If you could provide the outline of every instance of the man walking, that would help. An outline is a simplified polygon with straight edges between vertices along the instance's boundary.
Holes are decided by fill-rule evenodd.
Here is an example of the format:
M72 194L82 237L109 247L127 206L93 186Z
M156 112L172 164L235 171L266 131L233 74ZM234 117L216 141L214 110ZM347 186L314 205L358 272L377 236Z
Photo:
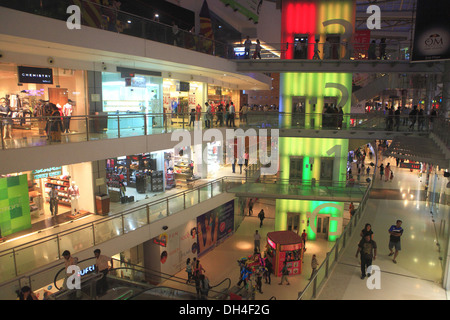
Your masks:
M394 255L393 260L394 263L397 263L396 258L398 254L401 249L401 244L400 237L401 237L403 233L402 222L401 220L396 220L396 225L392 225L388 231L390 235L389 245L389 249L390 251L389 256L390 256ZM394 254L393 248L395 248L395 252Z
M264 210L262 208L258 215L258 217L260 220L260 228L262 227L263 223L263 221L265 218Z
M319 264L317 258L315 254L313 254L311 262L311 266L312 270L311 275L309 279L310 280L312 279L316 272L316 270Z
M103 277L97 282L97 296L99 296L105 294L108 288L107 279L107 275L109 271L110 268L109 263L111 263L111 268L112 266L112 260L111 258L101 254L101 250L100 249L96 249L95 248L94 253L96 260L95 268L97 273L102 273Z
M260 243L261 237L259 233L258 234L258 230L257 229L254 235L254 251L255 253L259 253L260 251Z
M52 218L56 217L58 214L58 192L55 185L52 185L51 189L49 193L49 197L50 209Z
M356 254L356 258L360 252L361 256L361 279L364 279L366 276L366 268L367 268L372 265L372 260L376 259L377 250L377 246L375 241L371 239L370 235L367 235L359 242L358 247Z

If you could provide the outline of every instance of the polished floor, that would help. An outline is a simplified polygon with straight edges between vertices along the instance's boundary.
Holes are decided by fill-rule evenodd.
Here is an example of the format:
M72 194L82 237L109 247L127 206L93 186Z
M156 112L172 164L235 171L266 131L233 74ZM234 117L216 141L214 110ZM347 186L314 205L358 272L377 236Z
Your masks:
M362 230L364 223L371 223L374 233L374 239L378 245L378 256L374 264L379 266L381 289L368 289L367 280L361 280L359 261L355 256L357 245L360 239L358 231L354 233L344 252L318 296L317 300L370 300L375 299L386 300L448 300L448 294L441 286L443 265L440 259L445 253L439 252L436 243L444 240L448 241L448 234L441 232L443 220L448 224L450 212L446 206L441 205L438 211L431 217L428 202L423 200L425 177L419 177L417 171L412 173L407 169L395 168L395 162L385 158L384 163L391 162L395 177L391 183L377 178L373 187L373 196L368 200L367 209L357 228ZM200 259L212 286L226 278L230 279L233 286L239 281L239 267L236 260L253 253L253 235L257 229L263 236L261 243L265 242L267 232L274 231L274 200L259 199L254 206L255 215L263 207L267 217L261 229L257 216L245 217L235 234ZM280 278L272 276L271 285L263 283L262 293L256 293L256 300L266 300L273 298L280 300L294 300L307 284L311 273L311 255L316 254L321 264L334 244L323 239L308 241L301 274L289 277L290 285L279 285ZM70 228L80 223L88 223L100 217L93 215L72 222L53 227L1 244L1 250ZM397 259L398 263L394 264L388 254L388 229L398 218L403 221L404 234L402 238L402 250ZM216 173L214 177L233 175L229 166ZM182 284L167 281L167 286L184 288ZM186 279L186 273L183 269L176 276ZM344 225L348 222L349 216L347 210L344 215ZM165 192L154 199L169 195ZM120 205L122 209L131 204Z
M379 283L372 279L372 285L367 285L368 278L361 280L360 263L355 255L360 237L359 232L354 232L338 263L319 292L317 300L448 300L449 296L441 285L443 265L440 258L447 253L439 251L436 241L448 241L448 235L435 230L442 230L442 220L448 224L450 213L447 206L440 206L439 212L435 212L432 219L427 201L416 200L424 191L425 177L419 177L417 170L412 173L407 169L397 168L393 159L384 159L383 164L391 163L395 177L391 183L377 178L373 187L377 194L374 198L369 198L365 214L357 226L356 230L362 229L366 223L371 223L374 233L374 238L378 246L378 255L373 264L379 267ZM255 217L246 217L233 236L200 259L212 286L229 277L233 286L237 284L239 277L238 259L253 252L253 235L257 228L264 237L269 232L274 230L274 218L264 220L263 228L259 229L259 220ZM307 242L302 274L289 277L290 285L279 285L280 279L272 275L271 285L263 283L262 294L256 293L256 300L266 300L273 297L279 300L292 300L297 298L308 282L311 272L310 265L312 254L316 254L320 264L334 244L321 239ZM398 219L403 221L404 234L401 240L402 248L395 265L389 256L388 243L389 238L388 229ZM267 204L267 200L261 200L254 206L254 211L258 212L260 206L264 206L265 212L270 212L272 204ZM397 200L398 196L392 197L388 195L394 191L401 194L402 200ZM180 271L176 276L186 278L186 271ZM170 281L166 281L166 286L176 286ZM382 198L379 194L385 193L386 197ZM180 289L184 286L179 284Z

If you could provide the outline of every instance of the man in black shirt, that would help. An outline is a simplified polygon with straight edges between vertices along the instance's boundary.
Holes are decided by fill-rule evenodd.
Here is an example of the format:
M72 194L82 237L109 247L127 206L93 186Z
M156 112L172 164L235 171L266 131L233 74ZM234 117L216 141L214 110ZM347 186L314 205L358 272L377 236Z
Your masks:
M366 266L367 268L372 265L372 260L376 259L377 250L377 246L375 241L371 239L370 235L367 235L359 242L358 247L356 254L356 258L360 252L361 256L361 279L364 279L366 275Z

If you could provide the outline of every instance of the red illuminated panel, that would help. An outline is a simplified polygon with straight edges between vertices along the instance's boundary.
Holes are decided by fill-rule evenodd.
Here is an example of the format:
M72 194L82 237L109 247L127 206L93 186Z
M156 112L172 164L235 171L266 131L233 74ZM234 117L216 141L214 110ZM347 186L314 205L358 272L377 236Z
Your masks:
M295 35L308 35L308 43L314 43L316 31L316 5L314 0L305 0L301 1L295 0L283 0L282 13L281 40L284 45L284 51L283 49L281 59L292 59L294 51L293 44ZM313 46L309 44L307 58L312 60L313 54Z
M273 240L267 239L269 244L272 248L276 250L276 244L272 241Z

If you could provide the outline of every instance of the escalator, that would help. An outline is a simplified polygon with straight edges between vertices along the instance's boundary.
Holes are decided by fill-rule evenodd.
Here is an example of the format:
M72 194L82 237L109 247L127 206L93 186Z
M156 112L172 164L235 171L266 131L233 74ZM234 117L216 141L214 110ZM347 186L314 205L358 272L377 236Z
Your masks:
M55 275L53 283L55 288L59 290L49 296L48 300L197 300L201 298L197 295L195 283L186 283L186 279L153 270L136 265L126 264L116 260L121 266L111 269L107 277L108 289L106 293L97 297L97 284L102 278L104 274L92 272L88 274L80 275L80 289L67 289L64 283L65 279L63 278L64 268L60 269ZM208 300L228 300L230 296L231 279L227 278L215 285L210 285L210 289L206 298ZM87 265L92 263L92 258L78 262L78 265Z

